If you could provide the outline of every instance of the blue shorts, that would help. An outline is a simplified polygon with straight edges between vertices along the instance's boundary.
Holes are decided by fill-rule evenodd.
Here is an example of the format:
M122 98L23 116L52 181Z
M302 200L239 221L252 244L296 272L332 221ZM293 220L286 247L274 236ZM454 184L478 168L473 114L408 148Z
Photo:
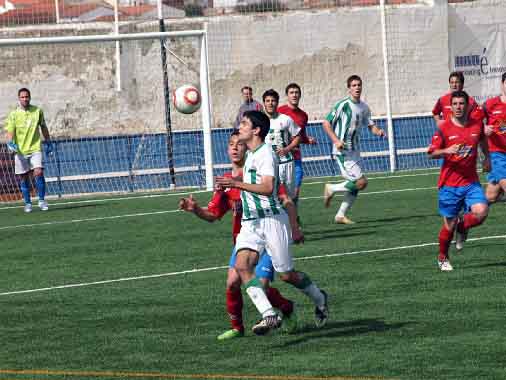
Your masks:
M444 186L439 189L439 212L442 217L453 218L457 216L460 210L465 206L465 212L468 212L473 204L489 204L480 183L476 182L465 186L457 187Z
M295 187L300 188L302 184L302 182L304 175L303 169L302 160L294 160L295 168Z
M490 152L491 164L491 170L487 177L488 182L492 184L498 184L501 180L506 179L506 153L498 152Z
M264 278L272 282L274 281L274 269L272 263L271 258L265 250L260 256L258 263L255 269L255 273L256 277L260 279ZM229 268L233 268L235 265L237 254L236 250L234 245L229 262Z

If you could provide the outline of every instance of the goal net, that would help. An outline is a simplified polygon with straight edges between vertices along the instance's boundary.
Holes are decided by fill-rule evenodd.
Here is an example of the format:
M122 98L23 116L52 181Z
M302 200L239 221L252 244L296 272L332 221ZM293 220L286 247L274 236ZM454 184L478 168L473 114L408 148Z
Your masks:
M163 190L175 187L205 186L206 176L204 145L205 137L203 126L209 125L209 104L208 89L203 90L202 109L190 115L183 115L172 109L170 91L183 84L195 84L199 89L208 76L202 64L204 32L198 30L182 32L159 33L147 32L123 34L116 39L112 36L100 35L91 36L2 40L2 58L3 72L10 80L1 84L2 98L10 101L2 103L2 123L8 112L17 106L17 88L30 87L33 103L43 109L54 149L53 153L44 157L48 194L60 196L77 194ZM12 158L2 143L0 174L1 179L0 193L4 199L10 199L17 189ZM162 49L167 57L162 61Z

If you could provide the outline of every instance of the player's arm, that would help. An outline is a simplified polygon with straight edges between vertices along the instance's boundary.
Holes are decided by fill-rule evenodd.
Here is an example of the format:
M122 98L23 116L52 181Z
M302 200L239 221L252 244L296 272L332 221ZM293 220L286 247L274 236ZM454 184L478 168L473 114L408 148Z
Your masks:
M219 219L219 216L208 210L210 209L200 207L191 194L189 198L181 198L179 204L179 209L187 212L191 212L201 219L209 222L213 222Z
M328 120L324 120L323 123L323 128L326 133L332 142L333 145L339 150L343 149L344 145L344 143L342 140L338 138L333 129L332 126Z
M284 148L278 148L276 151L276 153L280 156L284 156L288 153L292 151L300 145L301 139L300 135L296 135L298 136L293 137L290 143Z
M48 128L44 118L43 114L41 114L41 118L39 124L40 129L45 141L48 142L50 141L50 136Z
M479 144L482 152L483 153L482 166L484 172L489 172L491 168L490 157L490 155L488 145L488 139L485 133L484 132L481 136Z
M428 154L429 158L433 159L437 159L441 158L446 155L456 154L461 146L457 143L446 148L443 135L440 130L437 130L432 138L431 144L428 149Z
M484 115L485 120L484 127L484 132L486 136L489 136L493 134L494 132L494 127L491 123L490 125L490 120L489 111L487 106L487 102L484 102L482 108Z
M6 127L5 127L7 138L7 144L8 150L12 153L16 153L20 150L19 149L18 145L14 142L15 130L15 121L11 113L8 117L6 121Z
M268 196L272 195L274 188L274 176L262 175L262 183L258 184L249 184L233 178L221 177L216 177L216 184L225 188L235 188L249 192L254 193L261 195Z
M281 191L281 187L278 195L280 200L288 215L290 225L292 234L292 239L294 243L298 244L304 242L304 236L297 221L297 211L292 199L286 194L286 191Z
M441 98L439 98L436 103L432 111L433 117L436 123L436 126L440 127L439 126L444 120L441 115L442 115L442 111Z
M377 126L375 123L368 125L369 130L375 135L379 137L386 137L386 132L382 129L378 127Z

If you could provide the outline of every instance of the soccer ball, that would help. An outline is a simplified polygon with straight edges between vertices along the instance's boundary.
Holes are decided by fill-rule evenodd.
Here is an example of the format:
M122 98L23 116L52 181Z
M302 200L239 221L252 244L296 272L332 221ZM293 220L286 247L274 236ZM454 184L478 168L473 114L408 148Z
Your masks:
M176 110L184 114L191 114L195 112L200 108L201 100L201 96L199 90L195 86L186 84L179 87L173 91L172 97L172 101L174 106Z

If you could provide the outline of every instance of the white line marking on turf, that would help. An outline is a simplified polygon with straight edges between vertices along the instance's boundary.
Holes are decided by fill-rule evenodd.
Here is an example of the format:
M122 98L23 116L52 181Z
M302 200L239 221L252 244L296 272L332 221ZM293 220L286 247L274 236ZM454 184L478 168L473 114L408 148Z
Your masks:
M9 230L23 228L58 225L67 224L79 223L93 221L110 220L134 217L146 216L162 214L182 212L179 210L165 210L167 211L147 212L141 213L120 215L104 217L99 217L79 219L47 222L39 223L5 226L1 226L0 230ZM361 193L361 196L383 194L388 193L401 192L416 191L436 189L438 187L427 187L423 188L394 189L374 192L365 192ZM323 198L323 196L317 196L313 197L301 197L300 200L319 199Z
M83 200L63 202L51 202L50 205L52 206L67 205L77 204L98 203L109 202L140 199L155 198L163 197L180 196L190 194L204 193L209 191L205 190L197 190L195 191L181 192L177 193L157 194L143 195L139 196L123 197L106 198L96 199ZM13 206L0 207L0 211L10 209L23 208L24 206L17 205Z
M119 278L115 279L81 283L63 285L41 288L4 292L0 293L0 296L3 296L41 292L62 289L82 287L122 282L148 279L175 276L178 275L205 272L225 269L229 266L216 266L218 267L213 267L173 272L140 276ZM428 246L437 246L439 242L432 242L426 243L385 248L366 250L354 251L322 255L310 256L295 258L293 259L298 261L347 256L371 253L377 253L427 247ZM506 238L506 235L497 235L495 236L488 236L468 239L467 242L476 241L496 239L502 239Z
M134 196L105 198L81 200L61 202L51 202L50 206L62 206L76 204L98 203L142 199L146 199L164 197L180 196L182 195L204 193L209 192L206 190L193 190L195 191L190 191L174 193L158 194L151 194ZM399 175L393 175L377 177L368 177L369 180L410 177L434 175L440 174L438 170L437 172ZM0 211L12 209L23 208L23 205L17 205L0 207ZM307 182L306 180L305 185L322 184L327 182L320 181L316 182ZM314 178L336 178L336 176L325 176L323 177L311 177Z
M66 221L58 221L29 224L20 225L6 226L0 227L0 230L14 229L18 228L29 227L46 226L66 224L79 223L92 221L107 220L118 219L123 218L144 216L148 216L155 215L172 213L181 212L180 210L166 210L164 211L150 212L130 214L102 217L89 218L68 220Z
M367 176L368 180L389 179L394 179L398 178L411 177L428 176L439 175L439 170L438 172L426 173L413 174L405 175L396 175L377 177L368 177ZM318 181L316 182L304 182L303 185L309 185L320 184L329 183L326 181ZM318 177L321 178L336 178L334 177ZM336 176L339 177L341 176Z

